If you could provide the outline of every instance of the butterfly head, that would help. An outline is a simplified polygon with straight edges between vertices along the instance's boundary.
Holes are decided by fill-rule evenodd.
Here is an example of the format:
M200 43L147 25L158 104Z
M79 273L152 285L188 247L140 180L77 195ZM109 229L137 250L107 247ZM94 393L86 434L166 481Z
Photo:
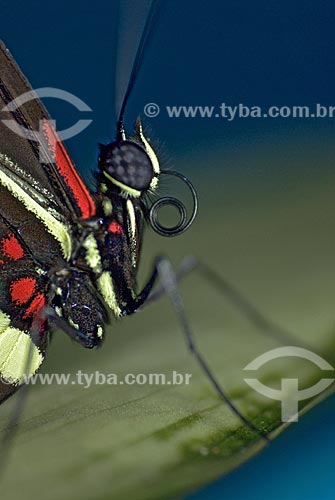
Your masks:
M135 127L135 137L131 139L127 139L124 134L118 140L107 145L100 145L99 167L105 183L111 187L115 187L120 189L122 194L128 197L139 197L149 191L153 191L157 187L160 170L160 166L156 155L143 132L140 119L138 117Z

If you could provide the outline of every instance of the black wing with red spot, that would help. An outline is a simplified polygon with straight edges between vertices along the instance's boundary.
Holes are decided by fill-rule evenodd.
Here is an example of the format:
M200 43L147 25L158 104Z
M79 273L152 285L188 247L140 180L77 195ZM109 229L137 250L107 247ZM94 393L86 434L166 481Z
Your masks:
M19 239L2 221L0 225L0 272L1 276L0 285L1 306L0 315L0 402L9 397L23 383L21 378L27 369L27 361L30 351L34 352L34 371L39 368L44 359L48 343L48 336L44 321L39 317L47 301L48 282L45 275L38 267Z
M26 369L30 374L37 371L44 359L48 341L48 327L40 317L45 305L50 305L51 289L51 277L55 268L64 270L71 259L77 219L87 219L95 215L96 209L94 200L80 178L45 109L4 45L0 41L0 402L7 398L23 383ZM21 105L19 97L30 92L30 99Z

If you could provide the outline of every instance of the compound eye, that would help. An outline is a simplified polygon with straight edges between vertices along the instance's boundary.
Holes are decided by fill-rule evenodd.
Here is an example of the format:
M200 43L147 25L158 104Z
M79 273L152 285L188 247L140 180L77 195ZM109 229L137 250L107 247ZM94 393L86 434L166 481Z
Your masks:
M125 141L112 143L105 147L104 153L100 160L103 169L108 177L132 189L139 191L143 191L149 188L154 174L153 166L149 157L145 150L134 142L125 140Z

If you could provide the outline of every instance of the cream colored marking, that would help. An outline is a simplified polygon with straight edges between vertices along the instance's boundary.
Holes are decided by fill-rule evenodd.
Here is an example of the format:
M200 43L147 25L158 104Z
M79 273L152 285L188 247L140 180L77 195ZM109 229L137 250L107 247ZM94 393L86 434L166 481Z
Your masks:
M62 308L58 306L57 307L56 305L54 309L56 314L60 317L64 316L63 315Z
M0 333L1 333L10 326L10 317L6 314L4 312L0 311Z
M136 235L136 220L135 215L134 206L131 200L127 200L126 205L129 217L130 227L133 239Z
M135 190L116 180L112 177L105 171L103 171L104 176L108 179L115 185L119 187L120 187L123 192L122 194L126 197L131 196L137 198L141 196L141 191Z
M136 130L140 138L149 157L153 167L153 169L156 175L152 178L149 189L152 191L157 187L158 181L158 177L157 177L160 172L160 167L158 159L154 151L144 135L141 122L139 118L138 118L136 122Z
M108 199L104 199L102 204L103 206L104 215L107 217L111 215L113 211L113 207L112 202Z
M21 168L16 164L6 155L0 153L0 161L10 170L10 174L15 177L14 182L24 188L28 180L29 191L34 198L41 203L46 203L52 201L55 203L54 196L46 189L40 187L38 183L31 175ZM9 169L15 170L13 171Z
M73 321L69 316L67 319L67 320L72 327L77 330L79 330L80 329L78 324Z
M106 184L105 183L101 183L100 186L100 191L104 193L107 192L108 189Z
M143 132L142 125L140 120L139 118L136 122L136 130L141 140L150 159L155 173L158 174L160 173L160 167L158 159L154 151L145 137Z
M129 198L126 203L126 206L129 218L128 221L128 225L130 230L131 242L131 249L132 263L135 268L136 264L136 220L134 206L131 200Z
M153 192L157 188L158 184L158 177L153 177L149 187L149 190Z
M87 250L86 253L85 259L87 263L91 268L91 269L97 273L101 272L101 258L100 253L98 249L97 242L93 234L91 232L85 240L83 244L83 247Z
M119 132L121 133L121 138L123 141L126 140L126 136L125 131L123 127L123 124L122 127Z
M35 270L35 272L39 275L46 275L47 273L47 272L40 268L36 267Z
M97 325L97 336L100 338L102 338L104 333L103 329L101 325Z
M2 171L0 169L0 183L11 192L13 196L19 200L25 207L29 211L33 213L36 217L42 221L49 233L53 235L60 244L65 260L70 260L72 248L71 240L66 226L57 220L46 210L35 201L13 180Z
M9 176L13 183L22 188L25 193L28 188L29 197L33 199L40 206L46 206L46 211L57 220L61 222L64 220L60 213L56 209L49 206L51 202L55 205L56 203L54 197L47 189L43 188L41 189L37 182L31 175L26 173L26 172L13 162L7 156L0 153L0 160L4 166L9 169ZM11 169L15 171L10 170Z
M0 373L1 377L10 383L17 385L23 382L25 376L33 375L39 368L43 361L43 356L39 349L32 341L27 333L18 329L10 327L10 317L0 310Z
M116 317L121 316L122 312L117 302L113 284L112 279L109 272L104 271L98 279L99 287L103 297L107 304L111 309Z

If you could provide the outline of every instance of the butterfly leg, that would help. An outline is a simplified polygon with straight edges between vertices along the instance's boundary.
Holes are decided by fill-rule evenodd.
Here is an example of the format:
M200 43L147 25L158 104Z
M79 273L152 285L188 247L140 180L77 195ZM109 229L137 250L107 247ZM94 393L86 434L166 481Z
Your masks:
M185 311L183 300L178 287L178 278L170 261L165 258L160 258L157 264L157 270L163 290L168 297L177 316L183 332L185 341L188 348L192 355L193 355L219 397L225 402L236 416L247 426L253 431L262 437L266 441L270 440L267 434L258 429L254 424L243 415L231 400L224 390L196 345L191 327Z
M221 293L226 296L231 303L242 312L245 316L264 336L272 338L284 345L296 345L310 350L315 351L315 347L311 346L307 343L296 337L294 333L265 316L252 301L227 280L206 264L193 256L189 256L184 258L181 264L175 272L176 278L178 283L184 279L193 272L197 272L200 276L214 287ZM150 294L147 300L142 306L145 307L158 300L167 293L161 283L158 288Z

